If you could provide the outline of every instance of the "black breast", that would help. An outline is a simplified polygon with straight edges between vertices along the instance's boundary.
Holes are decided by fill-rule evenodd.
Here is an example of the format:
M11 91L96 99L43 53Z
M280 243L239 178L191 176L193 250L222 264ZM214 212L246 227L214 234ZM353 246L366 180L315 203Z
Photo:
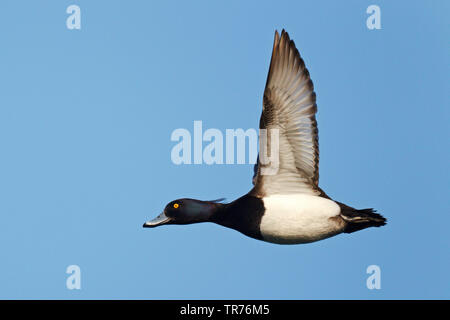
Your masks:
M248 194L228 204L223 205L220 210L216 212L211 220L214 222L229 228L234 229L250 237L261 240L263 239L260 232L260 223L265 210L262 199Z

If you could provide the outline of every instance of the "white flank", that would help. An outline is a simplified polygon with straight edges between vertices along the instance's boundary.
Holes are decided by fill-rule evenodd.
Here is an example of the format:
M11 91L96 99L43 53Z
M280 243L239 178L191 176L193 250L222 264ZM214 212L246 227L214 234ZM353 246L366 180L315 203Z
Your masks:
M332 219L340 214L340 207L334 201L321 197L303 194L295 194L293 195L275 195L263 198L265 208L265 212L262 218L260 228L261 233L265 241L282 244L293 244L306 243L320 240L337 234L342 231L343 225L339 219Z

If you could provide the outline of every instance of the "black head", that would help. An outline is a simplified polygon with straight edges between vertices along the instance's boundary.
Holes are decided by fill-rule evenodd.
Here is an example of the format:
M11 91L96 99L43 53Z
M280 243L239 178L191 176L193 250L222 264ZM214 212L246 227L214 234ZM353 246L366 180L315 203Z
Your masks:
M221 200L209 201L202 201L194 199L184 199L175 200L167 204L163 212L155 218L145 223L143 227L151 228L167 224L189 224L210 221L212 216L222 204L217 202Z

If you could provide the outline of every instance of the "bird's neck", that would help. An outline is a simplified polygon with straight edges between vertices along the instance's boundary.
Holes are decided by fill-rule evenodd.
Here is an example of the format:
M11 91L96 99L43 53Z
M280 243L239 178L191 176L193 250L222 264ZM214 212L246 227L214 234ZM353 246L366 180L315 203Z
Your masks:
M234 229L254 238L259 239L261 238L259 227L259 223L264 212L264 207L263 203L260 199L248 194L230 203L226 204L218 203L213 215L211 216L210 221L226 227Z

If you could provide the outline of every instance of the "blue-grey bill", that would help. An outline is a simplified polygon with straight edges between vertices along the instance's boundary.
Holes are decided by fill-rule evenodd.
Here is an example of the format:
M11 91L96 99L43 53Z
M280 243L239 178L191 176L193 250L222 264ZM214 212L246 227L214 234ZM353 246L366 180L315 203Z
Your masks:
M162 213L152 220L145 222L143 226L145 228L150 228L158 226L166 223L170 221L172 219L168 217L163 213Z

